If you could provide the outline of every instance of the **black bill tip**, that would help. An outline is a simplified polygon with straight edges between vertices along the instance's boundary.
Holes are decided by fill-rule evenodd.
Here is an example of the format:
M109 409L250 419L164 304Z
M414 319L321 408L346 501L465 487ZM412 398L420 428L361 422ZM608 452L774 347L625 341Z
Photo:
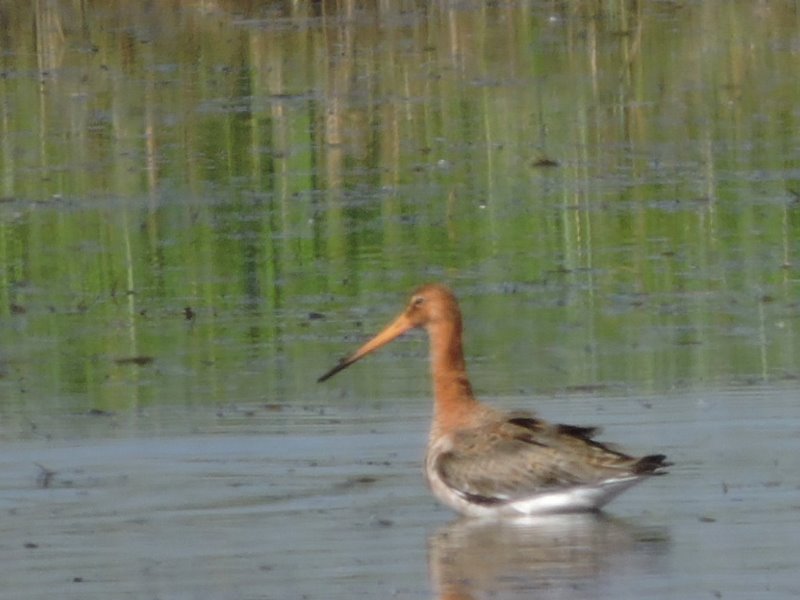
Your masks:
M330 378L351 364L345 357L339 361L339 363L317 379L317 383L323 382Z

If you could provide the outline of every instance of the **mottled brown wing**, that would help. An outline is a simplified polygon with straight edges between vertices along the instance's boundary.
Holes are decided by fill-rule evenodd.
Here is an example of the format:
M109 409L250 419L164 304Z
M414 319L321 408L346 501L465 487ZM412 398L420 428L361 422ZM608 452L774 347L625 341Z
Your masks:
M508 502L552 490L599 482L606 479L634 474L636 459L592 439L595 429L582 427L550 424L527 415L510 415L501 421L455 434L452 448L440 456L435 465L439 475L447 485L473 502L488 504Z

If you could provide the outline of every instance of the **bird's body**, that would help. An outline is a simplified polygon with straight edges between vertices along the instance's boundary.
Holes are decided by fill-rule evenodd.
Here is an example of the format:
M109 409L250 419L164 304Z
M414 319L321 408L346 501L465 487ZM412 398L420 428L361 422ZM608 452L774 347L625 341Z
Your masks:
M593 439L595 428L550 423L526 412L503 413L480 403L474 397L467 375L463 356L461 316L456 298L448 288L438 284L428 284L415 291L406 309L381 332L319 379L324 380L414 327L424 327L429 335L434 398L434 412L425 464L425 473L433 494L444 504L467 516L520 516L599 509L616 496L645 478L662 473L661 469L669 465L661 454L635 458Z

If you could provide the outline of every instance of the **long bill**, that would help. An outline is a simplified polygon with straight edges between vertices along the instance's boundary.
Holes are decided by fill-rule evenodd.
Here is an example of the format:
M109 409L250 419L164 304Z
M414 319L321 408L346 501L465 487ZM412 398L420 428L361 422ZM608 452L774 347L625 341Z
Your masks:
M340 360L338 364L318 378L317 382L322 382L348 367L371 352L383 346L414 327L414 323L407 317L405 313L402 314L375 336L350 355Z

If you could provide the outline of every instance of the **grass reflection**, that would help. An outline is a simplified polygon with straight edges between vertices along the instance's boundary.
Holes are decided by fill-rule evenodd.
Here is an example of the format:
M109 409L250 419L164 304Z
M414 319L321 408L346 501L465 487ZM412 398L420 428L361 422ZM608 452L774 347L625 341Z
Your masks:
M797 206L798 87L795 81L798 16L796 2L623 3L619 2L515 2L502 4L161 2L147 4L112 2L6 2L0 106L0 312L7 347L0 387L22 404L28 379L43 397L89 390L91 405L111 406L234 396L247 399L314 393L307 384L308 365L325 364L356 321L368 328L376 304L390 313L408 290L425 279L445 279L465 290L481 320L474 327L472 354L493 359L488 383L502 392L522 369L543 389L624 382L645 388L699 381L796 376ZM153 366L123 369L114 358L155 355ZM313 324L306 316L314 310L332 317ZM43 363L50 373L40 381L34 374ZM383 381L363 383L380 395Z

